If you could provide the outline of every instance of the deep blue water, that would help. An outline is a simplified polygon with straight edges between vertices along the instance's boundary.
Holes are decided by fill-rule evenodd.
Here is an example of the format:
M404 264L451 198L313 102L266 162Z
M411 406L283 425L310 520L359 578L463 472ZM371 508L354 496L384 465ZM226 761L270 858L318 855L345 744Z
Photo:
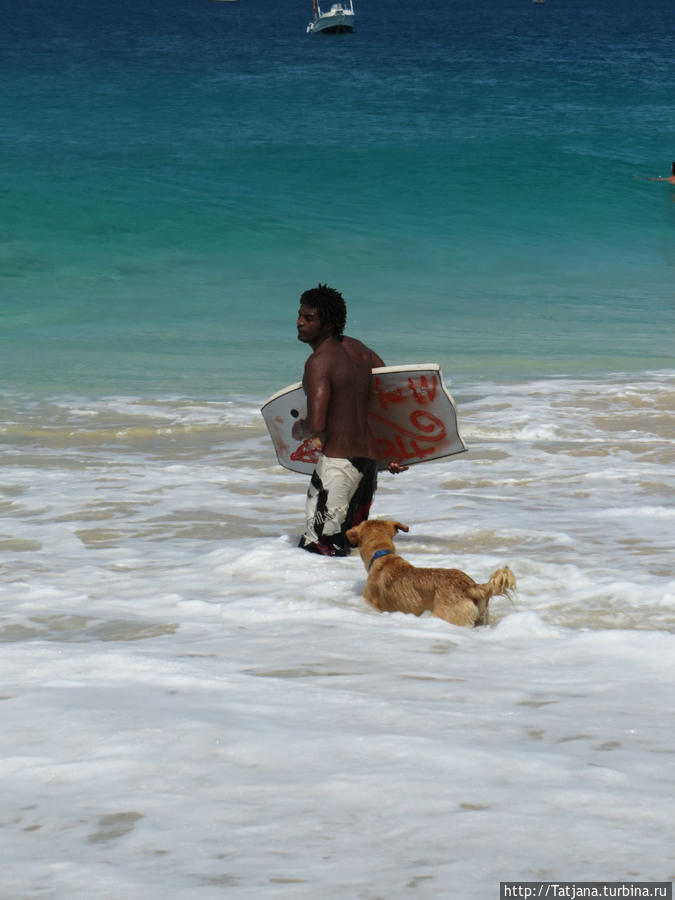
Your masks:
M0 43L4 92L0 137L3 158L0 233L0 381L9 388L89 394L264 395L298 377L306 351L294 339L298 295L320 279L342 290L348 303L348 331L372 344L388 363L438 361L447 377L504 379L672 368L675 326L675 189L633 176L668 174L675 151L674 65L666 2L578 0L456 2L356 1L357 30L352 36L306 36L312 4L291 0L89 2L61 3L8 4Z

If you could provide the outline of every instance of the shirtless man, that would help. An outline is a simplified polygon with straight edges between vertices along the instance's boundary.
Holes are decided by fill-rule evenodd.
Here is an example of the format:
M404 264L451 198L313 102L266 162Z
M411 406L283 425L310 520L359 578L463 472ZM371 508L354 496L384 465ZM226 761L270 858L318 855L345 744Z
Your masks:
M307 416L294 424L292 435L296 440L311 439L322 452L311 478L307 496L306 529L299 546L311 552L334 556L346 556L351 549L345 535L347 530L367 518L377 483L376 445L367 418L372 368L385 365L377 354L358 340L342 335L347 315L343 297L338 291L322 284L302 294L297 323L298 338L314 350L305 363L303 385L307 398ZM404 467L392 462L389 468L393 472L403 471Z
M667 177L662 176L654 177L649 177L648 180L656 181L665 182L669 183L675 186L675 160L671 166L671 176Z

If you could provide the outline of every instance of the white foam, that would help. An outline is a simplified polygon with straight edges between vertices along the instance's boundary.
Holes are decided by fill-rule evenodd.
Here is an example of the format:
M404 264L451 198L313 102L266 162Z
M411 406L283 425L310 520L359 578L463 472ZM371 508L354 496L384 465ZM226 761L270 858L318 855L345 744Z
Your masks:
M669 805L673 732L669 715L675 674L675 610L668 491L672 490L673 459L663 451L667 420L641 440L650 459L624 458L625 431L610 428L616 403L652 402L659 385L647 376L623 385L566 381L491 388L489 399L457 401L463 432L473 434L468 455L381 477L373 514L394 517L412 526L398 538L399 550L415 564L457 566L482 581L499 565L510 564L520 584L516 599L494 598L491 628L467 631L433 618L377 613L362 600L365 570L358 556L340 560L311 556L295 547L303 520L306 479L279 468L251 403L239 424L219 430L229 410L182 401L100 401L99 412L128 434L121 446L107 440L80 397L61 412L19 409L0 481L2 570L1 679L4 892L11 897L164 899L271 896L278 898L404 896L485 898L497 893L499 880L669 880ZM575 438L506 439L509 418L532 422L562 395L574 412L565 421ZM164 429L199 420L215 427L171 443ZM51 426L65 418L72 433L50 442ZM130 420L142 406L150 422L142 435Z

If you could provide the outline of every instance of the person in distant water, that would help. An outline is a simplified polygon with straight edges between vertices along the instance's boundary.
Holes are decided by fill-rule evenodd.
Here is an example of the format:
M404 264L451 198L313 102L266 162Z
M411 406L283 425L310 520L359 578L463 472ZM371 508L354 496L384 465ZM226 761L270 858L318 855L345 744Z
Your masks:
M675 185L675 161L673 161L671 165L671 175L668 177L663 176L655 177L649 177L648 180L656 181L661 182L666 182Z
M311 552L332 556L347 556L352 548L346 538L347 530L367 518L377 485L377 454L375 441L368 422L368 410L372 368L385 365L379 355L359 341L343 334L346 318L346 307L341 292L322 284L301 294L297 324L298 339L311 347L313 352L306 361L302 383L307 399L307 416L293 423L293 439L311 441L321 452L309 485L306 504L306 530L298 545ZM393 461L388 469L395 473L406 469Z

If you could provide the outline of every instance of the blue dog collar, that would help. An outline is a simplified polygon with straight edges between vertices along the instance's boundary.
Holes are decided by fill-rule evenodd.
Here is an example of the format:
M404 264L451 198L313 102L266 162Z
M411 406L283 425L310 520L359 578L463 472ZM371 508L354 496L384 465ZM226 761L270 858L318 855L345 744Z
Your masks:
M380 550L376 551L371 559L367 570L369 571L375 561L379 558L385 556L390 555L394 552L385 548Z

